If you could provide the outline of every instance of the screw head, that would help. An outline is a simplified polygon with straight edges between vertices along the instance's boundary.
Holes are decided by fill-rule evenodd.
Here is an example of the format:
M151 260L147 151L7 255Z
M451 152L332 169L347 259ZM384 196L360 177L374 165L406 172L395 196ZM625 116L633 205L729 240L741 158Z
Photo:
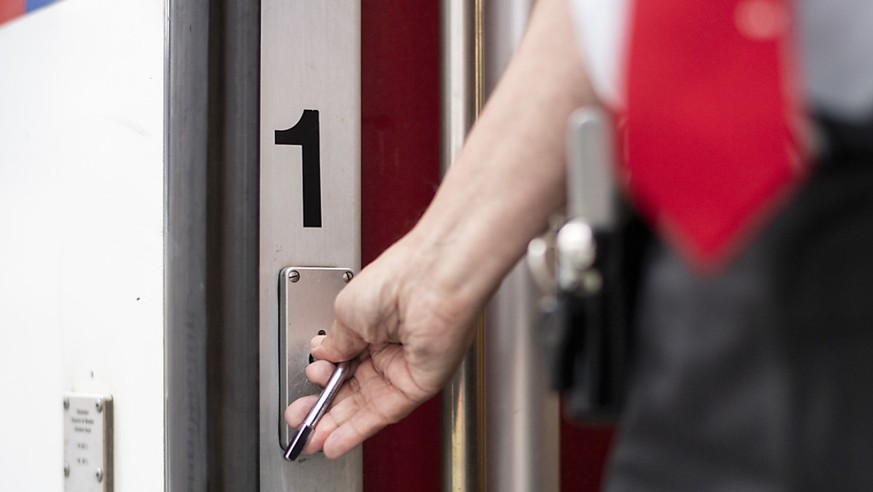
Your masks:
M345 271L342 275L343 281L347 283L351 281L354 276L354 274L350 271Z
M70 401L68 397L64 397L63 401L63 405L65 410L69 410L70 406Z
M95 476L97 480L98 483L102 483L102 482L104 478L104 473L102 469L103 468L98 467L96 470Z
M295 270L291 270L288 275L288 277L289 281L294 283L298 282L300 278L300 274L299 272Z
M64 465L64 475L65 477L69 477L70 475L70 467L69 463L65 462Z
M98 398L95 403L95 406L98 413L101 413L103 409L103 400Z

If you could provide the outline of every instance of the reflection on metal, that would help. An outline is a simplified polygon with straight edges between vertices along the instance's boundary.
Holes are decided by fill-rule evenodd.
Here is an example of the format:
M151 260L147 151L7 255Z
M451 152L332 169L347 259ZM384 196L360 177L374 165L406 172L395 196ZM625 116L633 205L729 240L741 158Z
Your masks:
M277 274L288 265L312 265L360 269L360 2L342 0L326 0L315 2L292 2L281 0L263 0L261 8L260 228L259 294L260 314L260 425L260 489L271 492L322 490L354 491L362 489L362 456L359 448L334 461L317 454L286 463L276 431L280 422L279 367L279 296ZM312 327L298 342L300 354L307 354L310 337L325 326ZM301 356L300 373L288 372L286 378L303 381L306 355ZM308 272L298 268L301 284Z
M113 487L113 401L110 395L92 395L69 393L63 399L64 413L64 490L75 492L111 492Z
M443 173L448 168L463 145L466 135L478 116L483 104L483 41L482 16L483 0L442 0L441 5L441 166Z
M505 279L489 305L486 314L485 365L486 411L485 428L487 456L486 465L487 490L498 492L554 492L560 489L560 425L559 397L548 388L540 341L532 327L537 293L525 266L522 262ZM533 0L505 0L498 2L487 2L485 14L485 76L486 96L496 84L524 33L532 5ZM548 243L543 242L539 257L544 277L551 277Z
M532 327L535 315L533 307L537 296L523 261L518 264L496 293L487 310L486 365L486 409L487 487L488 491L531 492L554 492L559 490L560 481L559 472L559 424L560 412L558 395L550 390L542 357L542 344Z
M458 153L468 132L478 115L483 103L483 27L483 0L442 0L441 5L442 107L441 140L441 166L444 172ZM484 415L483 324L481 317L476 326L477 334L474 344L455 376L442 395L443 434L442 439L442 487L443 491L482 491L485 485Z
M608 114L598 107L586 107L576 110L570 117L567 136L568 161L572 164L568 166L568 215L572 218L582 218L594 228L611 228L615 226L617 213L615 187L603 184L615 182L612 163L614 162L611 123Z
M282 416L285 408L296 399L307 395L318 394L321 390L303 376L305 369L309 362L309 352L310 340L322 330L329 331L334 318L334 303L336 296L347 282L346 277L352 275L348 268L322 268L288 267L283 269L279 277L279 349L280 353L279 368L279 415ZM278 422L280 444L283 448L287 447L292 435L292 431L281 417Z
M484 319L480 316L476 323L476 335L474 343L453 379L443 392L442 403L443 434L442 439L442 491L483 491L485 486L484 391Z

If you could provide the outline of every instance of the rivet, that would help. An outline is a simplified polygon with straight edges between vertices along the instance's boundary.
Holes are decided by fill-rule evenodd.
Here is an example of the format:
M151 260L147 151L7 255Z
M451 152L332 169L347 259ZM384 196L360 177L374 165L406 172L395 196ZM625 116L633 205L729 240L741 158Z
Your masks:
M69 477L70 475L70 467L69 463L64 462L64 475L65 477Z
M104 477L104 473L102 469L103 468L97 467L95 475L98 483L102 483Z
M103 409L103 400L98 398L95 403L95 406L98 413L101 413Z

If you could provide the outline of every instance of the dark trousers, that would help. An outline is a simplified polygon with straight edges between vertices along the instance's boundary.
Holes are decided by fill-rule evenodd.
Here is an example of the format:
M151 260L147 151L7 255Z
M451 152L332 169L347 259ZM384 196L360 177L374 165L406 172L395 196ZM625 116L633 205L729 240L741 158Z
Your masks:
M673 253L658 243L651 248L644 271L630 389L611 460L607 489L611 491L795 491L873 490L873 163L870 158L838 155L818 165L813 175L724 272L710 278L692 273Z

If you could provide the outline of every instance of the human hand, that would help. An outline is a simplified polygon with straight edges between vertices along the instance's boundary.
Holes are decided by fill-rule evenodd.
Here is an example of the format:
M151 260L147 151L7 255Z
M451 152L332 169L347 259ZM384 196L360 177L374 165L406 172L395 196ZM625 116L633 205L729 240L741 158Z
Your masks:
M359 363L336 397L332 406L318 424L303 452L308 455L323 448L327 457L334 458L344 454L387 425L398 421L439 391L453 375L472 339L471 323L479 309L479 301L439 285L439 276L429 271L435 266L410 239L406 238L395 245L357 276L340 292L335 304L336 320L328 336L313 338L312 355L319 360L307 367L306 376L315 383L324 386L334 367L330 362L357 358ZM298 427L317 397L313 395L299 399L286 408L285 419L290 426Z

